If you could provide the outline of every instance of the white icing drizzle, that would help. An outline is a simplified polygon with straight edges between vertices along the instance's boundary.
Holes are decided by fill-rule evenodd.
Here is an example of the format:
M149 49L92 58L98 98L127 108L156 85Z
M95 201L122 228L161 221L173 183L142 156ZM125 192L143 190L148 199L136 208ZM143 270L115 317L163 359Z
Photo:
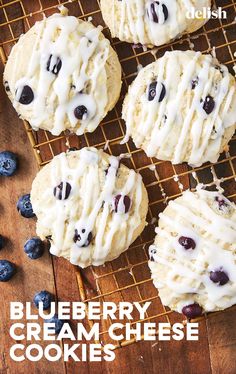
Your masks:
M84 267L91 264L100 265L107 261L115 258L129 246L136 237L135 231L145 226L145 207L144 212L140 212L140 207L143 197L143 185L141 175L123 166L119 168L119 159L113 156L104 155L103 151L92 148L83 148L83 150L59 154L46 168L50 170L50 175L45 184L45 188L39 200L37 196L36 184L40 182L40 173L36 178L32 188L31 198L34 212L38 218L37 232L40 237L53 236L50 250L52 254L68 258L71 263ZM52 192L55 186L59 185L62 181L70 183L71 189L69 197L65 200L57 200ZM128 195L131 200L131 204L127 214L120 204L123 198L120 199L117 212L114 211L114 197L120 194L122 196ZM75 229L79 233L80 237L79 245L74 242ZM88 245L88 239L90 232L92 239ZM119 174L117 177L117 169Z
M152 0L111 0L113 4L112 9L112 20L107 19L107 23L111 25L112 36L117 37L121 40L129 41L137 44L140 43L143 45L154 45L158 46L164 44L189 29L193 21L186 17L187 12L193 8L197 10L202 10L204 6L209 6L209 0L198 1L192 0L178 0L180 1L167 0L159 1L159 4ZM153 12L149 11L151 6L154 7L159 22L154 22ZM163 7L166 7L169 16L166 19ZM205 22L201 20L199 23L199 27ZM104 3L104 14L105 12L105 1ZM196 28L195 24L194 31Z
M236 239L236 206L218 192L207 191L198 189L195 193L186 190L181 197L170 202L166 210L160 214L159 226L156 231L157 235L154 245L150 246L149 252L154 261L148 261L155 284L159 289L159 293L163 303L180 312L185 305L197 302L207 311L224 309L236 303L236 251L235 247ZM211 281L209 276L210 272L223 269L229 277L229 282L223 286ZM189 237L195 241L196 245L195 249L186 250L177 242L180 236ZM223 199L227 205L220 208L215 198Z
M101 27L95 27L75 17L59 14L55 14L50 17L36 23L33 30L37 36L32 50L30 54L26 73L22 78L16 80L19 74L18 64L22 55L22 48L24 48L24 40L28 38L27 34L21 38L21 48L18 44L12 49L16 52L16 57L13 62L12 75L9 80L9 84L15 109L27 119L35 130L42 127L50 130L53 135L59 135L66 127L80 135L87 131L92 132L98 125L106 113L108 100L107 93L107 83L106 64L109 54L110 42L101 36ZM28 105L23 105L17 102L22 91L23 85L28 85L34 90L34 100ZM57 75L48 70L47 65L51 55L50 71L58 57L61 61L61 68ZM88 112L80 119L76 118L74 112L75 108L84 105ZM14 94L18 88L17 95Z
M232 77L229 73L227 67L220 65L223 75L215 67L219 63L209 55L203 55L199 52L187 51L166 52L162 58L142 69L130 87L123 108L123 117L126 121L126 140L132 135L136 146L143 148L148 156L171 161L176 164L186 161L192 165L198 166L207 161L216 162L222 149L223 137L226 130L232 126L232 135L235 126L236 110L236 84L232 85ZM203 108L204 99L209 95L214 99L214 109L208 115ZM152 101L148 101L148 86L154 81L158 81L156 96ZM166 92L163 101L158 102L163 83ZM192 81L198 77L198 84L192 90Z

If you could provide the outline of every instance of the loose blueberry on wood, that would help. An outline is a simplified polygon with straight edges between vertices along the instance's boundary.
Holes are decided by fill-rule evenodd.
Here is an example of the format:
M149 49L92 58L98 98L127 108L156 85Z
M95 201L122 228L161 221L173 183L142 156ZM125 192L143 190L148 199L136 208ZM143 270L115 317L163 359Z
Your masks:
M42 302L43 304L43 310L46 310L50 308L51 304L51 303L54 299L53 295L47 291L43 290L35 294L33 301L36 307L39 308L39 303Z
M195 241L191 238L183 236L181 236L178 240L179 244L185 248L187 250L191 249L195 249L196 245Z
M83 105L81 105L77 107L74 110L74 114L77 119L81 120L85 120L87 117L88 112L87 108Z
M4 152L0 152L0 175L3 176L12 176L16 171L18 167L18 160L17 156L13 153L9 151L2 151Z
M131 204L131 200L129 196L125 195L118 194L114 199L114 209L116 213L127 213L129 211Z
M163 83L159 83L155 81L150 84L148 88L148 99L149 101L153 101L156 96L157 92L157 86L161 85L160 89L159 93L160 92L158 99L158 102L162 102L166 94L166 89Z
M74 237L73 239L77 246L80 247L88 247L92 240L92 232L90 232L87 234L86 235L86 230L84 229L81 230L81 232L80 234L76 228L75 231Z
M194 318L201 316L203 311L201 306L197 303L193 303L193 304L188 305L184 307L183 306L182 312L186 317L191 319Z
M25 194L20 197L17 203L17 209L22 216L26 218L31 218L35 216L30 199L30 194Z
M50 55L50 56L47 62L47 71L48 71L54 74L54 75L58 75L59 72L62 66L62 62L60 58L57 56Z
M10 280L15 273L16 272L16 268L14 264L9 261L5 260L0 260L0 282L6 282Z
M54 188L53 193L56 198L60 200L64 200L68 198L70 194L71 190L71 185L67 182L61 182L58 186Z
M45 323L53 323L55 327L53 328L49 328L49 330L52 329L56 331L54 332L58 335L61 330L65 322L63 322L65 321L58 318L58 314L55 314L52 318L48 319L45 320Z
M25 85L22 90L18 102L24 105L27 105L31 103L34 99L34 95L33 91L30 86L26 85Z
M168 10L165 4L160 4L160 2L158 1L153 1L149 6L147 12L148 16L152 22L163 24L168 18ZM163 13L161 18L160 16L161 12Z
M217 283L222 286L229 282L229 278L227 274L222 270L215 270L210 272L210 278L213 283Z
M213 98L211 97L213 96L207 95L205 99L203 104L203 108L206 113L209 114L213 111L215 106L215 102Z
M43 254L44 250L44 245L43 241L39 238L38 237L34 237L30 239L26 241L26 242L24 245L24 251L30 259L36 259L40 258Z

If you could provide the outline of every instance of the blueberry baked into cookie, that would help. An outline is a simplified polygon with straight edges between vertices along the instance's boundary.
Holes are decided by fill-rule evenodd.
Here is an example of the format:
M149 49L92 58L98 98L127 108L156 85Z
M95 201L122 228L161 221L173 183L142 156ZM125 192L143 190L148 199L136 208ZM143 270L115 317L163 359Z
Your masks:
M202 11L204 7L210 7L212 1L208 0L195 0L191 1L181 0L163 0L159 1L147 0L101 0L101 9L104 20L111 32L112 37L116 37L123 41L134 43L140 43L147 46L159 46L167 43L174 38L179 37L184 33L190 33L195 31L201 27L206 23L207 19L188 18L188 13L193 9L196 11Z
M155 157L161 160L168 160L175 164L186 162L191 165L198 166L208 161L216 162L220 153L228 149L228 143L235 131L236 117L236 86L234 77L230 74L226 66L220 64L217 59L209 55L204 55L199 52L187 51L166 52L164 56L141 70L131 85L123 105L123 117L126 122L127 131L126 140L131 135L136 146L142 148L149 157Z
M119 159L94 148L84 148L78 151L63 153L57 156L37 174L32 186L31 199L34 212L37 217L37 233L41 239L49 238L51 245L50 252L55 255L64 257L74 264L84 267L91 265L100 265L107 261L113 260L129 247L142 231L146 223L146 217L148 206L148 199L146 190L142 181L141 175L121 164Z
M189 318L199 317L202 313L225 309L236 303L236 206L220 193L200 189L195 192L185 191L182 196L170 202L164 211L160 215L155 242L149 249L150 257L149 266L151 270L154 285L158 288L160 297L164 305L168 306L173 310L182 313Z
M121 86L121 68L117 55L101 32L101 27L95 27L89 22L85 22L74 17L61 14L55 14L36 23L26 34L22 35L17 43L12 49L4 71L4 82L6 91L16 110L22 119L28 120L34 130L41 128L49 131L54 135L59 135L62 131L67 129L79 135L94 131L109 110L113 108L119 98Z

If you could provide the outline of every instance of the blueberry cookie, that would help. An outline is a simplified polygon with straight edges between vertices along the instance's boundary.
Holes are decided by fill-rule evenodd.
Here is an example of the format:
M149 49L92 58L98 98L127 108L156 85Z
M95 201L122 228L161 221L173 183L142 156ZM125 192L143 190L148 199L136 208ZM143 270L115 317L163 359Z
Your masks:
M149 265L154 283L158 289L162 303L175 311L181 312L190 318L198 317L204 312L221 310L229 307L236 303L236 205L217 192L198 189L196 192L185 191L182 196L170 202L164 211L159 217L159 223L156 231L157 235L154 244L149 247L150 258Z
M236 86L234 77L229 73L227 67L219 64L218 60L209 55L204 55L199 52L189 51L166 52L164 56L141 70L129 88L123 107L123 117L126 122L127 131L126 140L131 135L136 146L142 148L149 157L155 157L161 160L168 160L175 164L187 162L191 165L198 166L208 161L216 162L221 152L228 149L227 145L235 131L236 115Z
M142 231L146 223L146 217L148 205L147 193L140 175L120 163L119 159L94 148L84 148L78 151L62 153L56 157L38 173L32 185L31 198L33 209L38 219L37 224L37 233L41 239L49 238L51 245L50 252L55 255L64 257L74 264L84 267L91 265L100 265L107 261L113 260L129 247Z
M8 95L20 117L28 121L34 130L43 129L50 131L54 135L58 135L66 129L79 135L94 131L109 110L113 108L119 97L121 86L121 67L115 51L111 48L110 43L103 35L100 27L95 27L89 22L85 22L74 17L61 14L55 14L36 23L26 34L22 35L10 54L4 73L4 84Z
M196 11L202 11L204 7L208 7L212 4L210 0L195 0L191 1L181 0L165 0L159 1L147 0L101 0L101 9L104 20L111 32L112 37L116 37L123 41L134 43L140 43L147 46L157 46L162 45L177 37L179 37L184 33L190 33L195 31L201 27L206 23L207 19L200 19L188 17L193 9Z

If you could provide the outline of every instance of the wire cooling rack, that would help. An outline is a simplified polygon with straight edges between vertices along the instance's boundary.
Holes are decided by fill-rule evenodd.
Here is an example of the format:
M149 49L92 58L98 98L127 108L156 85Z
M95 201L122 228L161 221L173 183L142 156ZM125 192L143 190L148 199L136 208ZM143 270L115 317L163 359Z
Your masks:
M122 145L120 143L124 136L125 130L125 125L121 118L121 110L123 99L129 85L136 76L139 68L152 62L163 55L165 51L177 49L182 50L192 49L201 51L205 53L214 53L221 63L226 64L232 74L236 53L236 28L235 19L236 3L232 0L214 0L213 7L221 6L227 13L227 19L219 19L211 20L203 27L192 35L187 35L164 46L151 50L121 42L117 39L111 40L112 44L118 55L122 66L123 82L122 94L114 110L110 112L100 126L93 133L78 137L63 132L61 136L55 137L45 131L34 132L26 121L23 121L39 167L43 166L57 154L71 147L93 146L106 149L110 153L114 155L126 154L123 163L139 172L142 176L148 192L150 204L147 219L149 223L142 234L129 249L116 260L99 267L90 267L84 270L77 270L77 280L80 299L85 302L94 301L112 301L118 304L121 301L137 301L142 304L146 301L152 301L144 320L138 322L138 316L133 315L133 321L124 321L133 324L146 321L172 323L183 318L163 306L154 287L150 278L150 272L147 265L148 257L148 247L153 242L156 217L165 207L168 201L180 195L184 189L196 187L196 183L213 183L215 178L222 179L221 185L225 190L225 195L236 201L235 183L236 153L236 136L231 140L228 152L223 153L217 163L204 165L193 169L184 164L176 165L147 157L141 149L136 149L132 141ZM0 0L0 57L4 65L12 47L22 33L26 31L37 21L58 11L58 5L65 5L68 9L70 14L86 20L90 20L96 25L103 25L105 36L111 39L109 31L103 23L98 0L65 1L47 0L24 1L14 0L10 1ZM100 334L100 342L104 344L111 342L108 333L108 329L112 321L105 321L101 319ZM136 342L134 339L129 341L120 341L116 347L120 347ZM91 326L93 321L87 321Z

